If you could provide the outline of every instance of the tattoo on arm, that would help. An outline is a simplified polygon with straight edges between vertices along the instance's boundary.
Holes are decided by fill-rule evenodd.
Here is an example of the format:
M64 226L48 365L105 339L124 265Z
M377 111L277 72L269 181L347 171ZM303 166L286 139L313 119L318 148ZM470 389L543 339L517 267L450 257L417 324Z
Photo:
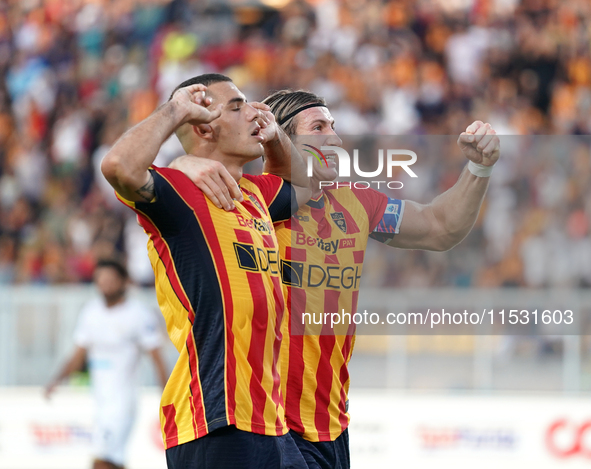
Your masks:
M141 187L135 191L139 195L148 202L151 202L155 195L154 184L154 180L152 174L150 174L149 180Z

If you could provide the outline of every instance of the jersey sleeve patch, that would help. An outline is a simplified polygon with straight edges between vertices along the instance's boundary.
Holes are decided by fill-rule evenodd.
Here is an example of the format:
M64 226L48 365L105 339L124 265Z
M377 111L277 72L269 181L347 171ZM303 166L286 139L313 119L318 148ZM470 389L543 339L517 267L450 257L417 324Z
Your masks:
M394 199L389 197L382 217L374 229L370 236L372 238L385 243L389 242L399 232L404 210L404 201L399 199Z

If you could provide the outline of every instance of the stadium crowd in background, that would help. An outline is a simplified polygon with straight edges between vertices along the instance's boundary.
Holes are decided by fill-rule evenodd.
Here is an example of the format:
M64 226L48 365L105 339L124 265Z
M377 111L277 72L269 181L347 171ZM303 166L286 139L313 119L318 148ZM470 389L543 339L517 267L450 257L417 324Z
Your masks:
M131 278L143 286L154 282L145 250L145 236L133 217L120 205L97 167L118 134L148 116L181 80L207 71L229 74L251 100L260 99L276 88L305 88L327 98L340 135L367 133L456 135L475 119L490 122L500 135L578 135L591 133L591 4L586 0L470 0L451 2L440 0L347 0L293 1L281 6L274 0L243 6L223 2L155 1L107 1L11 0L0 5L0 153L0 283L39 283L90 282L96 259L126 254ZM446 254L394 250L386 253L370 243L366 256L365 284L373 286L591 286L591 163L588 140L562 157L549 158L542 164L525 164L514 150L495 172L482 216L467 241ZM440 155L434 184L421 184L421 193L402 193L395 196L427 202L454 183L464 162L460 155ZM166 164L183 151L172 138L156 162Z

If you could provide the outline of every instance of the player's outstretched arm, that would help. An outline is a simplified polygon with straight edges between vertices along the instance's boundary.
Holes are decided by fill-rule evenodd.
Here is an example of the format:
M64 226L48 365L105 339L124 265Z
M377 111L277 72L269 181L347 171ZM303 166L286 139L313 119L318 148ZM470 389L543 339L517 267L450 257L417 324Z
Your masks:
M209 110L205 107L210 104L209 98L205 98L206 87L202 85L192 85L176 91L171 100L159 107L146 119L127 131L113 146L102 161L101 168L104 176L120 195L132 201L151 201L154 196L153 180L148 170L156 157L161 146L177 128L185 123L196 125L210 122L219 116L221 109Z
M475 120L458 138L458 144L469 161L468 165L463 171L455 185L447 191L435 198L430 204L424 205L405 200L405 208L399 232L388 244L400 248L442 251L450 249L462 241L471 230L476 220L488 186L490 173L500 154L500 141L490 124Z
M60 371L46 386L44 390L45 399L49 399L55 390L59 383L72 374L73 372L81 370L85 361L87 352L85 348L77 346L73 353L68 360L63 366Z

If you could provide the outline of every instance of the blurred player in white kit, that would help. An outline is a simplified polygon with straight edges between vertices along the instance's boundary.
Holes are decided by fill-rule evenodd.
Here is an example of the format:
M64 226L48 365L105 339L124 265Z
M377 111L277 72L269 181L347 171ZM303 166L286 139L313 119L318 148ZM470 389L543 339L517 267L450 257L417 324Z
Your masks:
M168 377L160 350L162 337L156 315L151 313L142 303L126 297L128 275L122 264L112 260L98 261L93 278L101 296L91 300L84 306L80 314L74 335L75 349L58 374L46 387L45 394L48 399L58 384L72 373L81 369L86 359L89 367L91 384L96 405L96 412L93 438L94 454L93 469L123 469L126 446L134 421L138 398L137 373L142 352L149 353L154 363L160 385L164 387Z

